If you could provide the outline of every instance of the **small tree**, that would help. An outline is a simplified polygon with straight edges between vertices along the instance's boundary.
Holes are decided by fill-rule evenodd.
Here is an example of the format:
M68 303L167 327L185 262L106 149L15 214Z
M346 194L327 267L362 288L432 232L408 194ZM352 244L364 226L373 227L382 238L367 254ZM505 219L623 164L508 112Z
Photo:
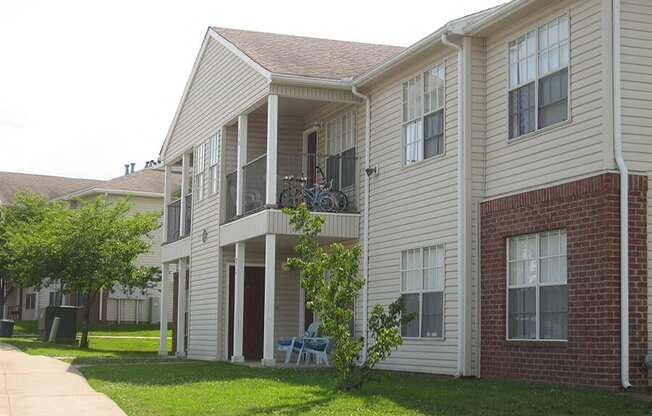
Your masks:
M300 235L296 249L298 256L287 260L289 265L303 272L302 285L305 289L307 305L311 310L318 313L321 321L320 329L323 334L332 338L335 344L333 362L337 372L337 388L347 391L360 388L376 364L386 359L402 342L400 325L414 318L402 313L403 309L401 297L391 304L386 310L382 305L377 305L372 309L369 319L368 349L366 357L361 363L361 356L364 346L364 337L354 338L349 326L354 317L353 310L355 301L360 290L364 287L365 279L358 276L361 250L359 246L346 247L338 243L330 245L328 252L322 248L318 241L324 221L323 217L311 214L303 203L297 208L284 210L289 215L291 224Z
M120 199L114 204L99 196L94 202L81 201L78 209L57 210L57 215L47 215L44 220L34 226L16 230L9 243L16 260L15 270L23 275L48 276L40 283L48 284L55 280L60 281L66 293L80 293L85 300L80 346L85 348L89 346L88 335L91 311L101 289L111 290L115 286L121 286L127 290L145 289L160 273L158 268L137 265L137 258L150 251L151 245L149 234L158 228L160 213L138 213L130 216L131 204L125 199Z
M50 203L44 198L34 193L19 191L12 202L0 208L0 307L3 307L8 297L16 288L33 287L41 288L51 266L45 260L52 257L44 255L43 250L46 246L48 223L65 215L65 208L63 203Z

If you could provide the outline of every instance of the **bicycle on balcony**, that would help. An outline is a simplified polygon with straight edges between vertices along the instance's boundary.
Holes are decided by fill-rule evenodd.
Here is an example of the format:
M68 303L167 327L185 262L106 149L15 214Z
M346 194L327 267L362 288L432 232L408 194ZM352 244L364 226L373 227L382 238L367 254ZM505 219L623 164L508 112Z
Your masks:
M308 185L308 178L304 177L286 176L283 178L284 188L279 197L279 205L284 208L293 208L304 202L311 211L332 212L340 212L345 211L348 207L348 198L345 193L339 190L332 190L333 179L327 179L324 174L321 168L317 165L316 169L322 178L313 186Z

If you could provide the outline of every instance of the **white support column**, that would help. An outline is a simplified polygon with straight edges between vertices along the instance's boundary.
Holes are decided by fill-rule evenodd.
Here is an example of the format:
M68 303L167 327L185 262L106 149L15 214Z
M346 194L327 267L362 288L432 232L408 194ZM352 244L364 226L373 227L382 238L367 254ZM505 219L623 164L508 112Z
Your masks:
M275 205L277 200L277 161L278 117L278 96L274 95L268 95L267 122L267 139L266 174L266 205Z
M235 251L235 259L236 265L235 267L234 298L233 351L232 362L244 362L243 349L244 298L244 284L245 262L245 241L236 243Z
M264 322L263 345L263 353L262 366L274 366L276 362L275 359L275 333L274 329L275 321L275 282L276 260L276 234L266 234L265 239L265 271L264 294Z
M159 355L166 356L168 355L167 342L167 328L168 324L167 313L167 302L168 300L166 295L168 282L167 281L169 274L169 264L163 262L162 267L162 272L160 288L161 289L160 300L160 340Z
M104 321L103 316L103 297L104 299L103 292L103 288L100 288L99 297L99 321L103 322ZM38 306L38 293L37 291L36 298L37 299L36 303Z
M182 258L178 260L178 274L177 301L176 346L176 355L182 357L186 354L184 342L186 328L185 327L186 299L186 274L188 262L186 258Z
M190 230L185 230L185 225L186 212L188 208L186 204L186 196L188 192L188 179L190 160L190 154L184 153L182 157L182 169L181 192L180 215L180 237L186 236Z
M248 123L248 115L240 115L238 118L237 166L237 181L236 204L236 215L242 215L244 211L244 171L243 169L247 162Z

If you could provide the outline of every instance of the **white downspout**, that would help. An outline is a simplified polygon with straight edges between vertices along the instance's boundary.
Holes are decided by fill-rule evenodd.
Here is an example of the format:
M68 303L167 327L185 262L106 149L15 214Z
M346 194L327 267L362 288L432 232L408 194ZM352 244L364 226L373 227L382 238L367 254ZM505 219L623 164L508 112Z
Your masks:
M366 105L365 126L365 157L364 166L365 170L364 181L364 201L363 224L363 275L365 279L365 283L363 291L363 326L364 344L362 361L366 361L368 344L368 283L369 261L369 251L368 247L369 235L369 184L370 180L369 176L370 160L370 145L371 123L370 117L371 113L370 98L358 91L355 85L352 85L352 94L363 99Z
M457 253L458 293L458 335L457 358L457 376L465 376L466 336L466 318L465 314L466 306L466 264L465 260L466 256L466 203L464 157L464 148L463 143L465 135L464 128L465 89L464 84L464 52L462 47L448 40L447 33L443 33L441 40L442 44L446 45L456 50L458 54L457 62L458 72L457 78L458 90L458 123L457 128L458 132L457 183L457 193L458 197L457 206L458 213L457 230L457 239L458 249Z
M620 0L613 0L612 8L613 22L613 71L614 123L614 155L620 174L620 237L621 245L620 249L621 277L620 285L621 299L621 384L625 390L632 388L629 378L629 258L628 252L629 248L628 239L629 235L628 224L628 190L629 186L628 169L623 156L622 129L622 102L621 79L621 4Z

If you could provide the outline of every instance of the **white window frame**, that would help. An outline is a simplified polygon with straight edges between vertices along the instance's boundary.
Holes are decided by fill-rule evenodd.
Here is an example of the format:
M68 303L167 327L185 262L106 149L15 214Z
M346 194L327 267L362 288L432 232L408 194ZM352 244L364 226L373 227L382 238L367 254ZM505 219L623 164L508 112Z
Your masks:
M402 166L411 166L419 163L425 160L436 159L444 156L446 152L446 106L447 101L446 97L447 91L446 72L446 61L442 61L438 63L420 71L409 78L402 80L400 84L401 106L401 128ZM443 136L441 152L428 158L425 157L425 125L424 121L426 117L440 111L442 114L442 134ZM440 70L443 72L442 99L438 106L425 111L425 98L424 83L425 75L434 70ZM416 141L422 145L420 159L407 161L407 136L406 132L407 126L416 122L420 127L420 136ZM409 104L410 96L407 103L405 100L404 88L413 80L417 86L415 87L420 93L420 108L415 110L421 114L416 114L411 119L409 116Z
M355 111L352 110L337 116L329 120L326 124L326 147L327 159L334 156L339 156L339 170L338 174L339 182L336 189L345 190L354 187L356 182L355 176L352 184L346 187L342 186L343 173L342 162L342 158L344 153L352 149L356 149L357 140L356 131L356 118ZM333 139L339 142L336 149L333 150L332 145ZM347 132L346 123L346 119L350 120L350 125ZM348 137L349 141L345 149L345 142ZM327 174L328 166L324 166L326 170L325 174Z
M205 176L206 166L206 157L208 142L203 142L195 147L193 159L193 192L195 195L195 201L202 201L205 197L205 190L206 180Z
M208 147L209 151L208 164L209 185L208 187L210 195L218 194L219 190L219 165L221 153L221 141L222 131L220 129L208 139Z
M507 56L506 57L507 91L506 95L507 131L507 141L509 142L525 138L550 129L556 128L572 121L571 109L571 89L572 33L572 24L570 10L566 12L547 19L530 28L519 36L509 40L506 45ZM553 75L559 73L564 70L567 70L567 115L566 119L542 128L539 125L539 87L540 81ZM566 17L568 22L568 60L565 66L560 66L558 69L541 74L539 72L540 46L539 37L540 29L563 17ZM535 102L534 109L535 114L534 119L534 130L526 133L511 137L510 112L510 93L514 91L533 83L534 83ZM519 84L511 87L511 74L510 47L513 42L518 42L520 39L525 38L534 31L535 52L534 55L534 79L530 81L518 83ZM549 51L549 44L546 50Z
M565 229L559 229L535 233L514 236L506 238L506 308L505 312L506 316L505 336L507 341L548 342L567 342L567 338L563 339L541 338L540 325L540 289L543 287L551 287L564 286L568 289L568 263L566 263L566 274L563 283L557 282L551 282L541 283L541 260L556 257L566 257L566 262L568 258L568 246L567 233ZM526 288L535 288L536 296L536 303L535 307L536 315L536 337L532 339L528 338L510 338L509 331L509 295L510 289L524 289ZM510 271L511 263L518 262L518 259L510 262L510 250L509 245L511 239L528 238L536 235L536 250L537 272L535 284L513 285L510 284ZM542 257L541 254L540 242L542 234L552 233L557 232L561 233L565 236L566 246L563 253L558 256L548 256Z
M419 310L416 318L419 334L417 337L411 336L403 336L403 338L410 339L429 339L440 340L445 338L446 304L445 284L446 280L446 249L445 244L441 243L423 247L419 247L406 249L400 252L399 267L400 291L401 295L410 295L419 294ZM430 293L442 293L442 320L441 325L442 331L440 337L431 337L423 336L422 330L423 306L423 295ZM425 267L423 254L425 249L435 249L435 264L434 269L438 268L436 261L438 255L440 252L442 257L441 274L441 287L429 289L425 289L423 284ZM409 271L415 270L421 270L421 288L413 290L404 289L403 284L403 273ZM420 268L414 269L407 269L403 262L404 253L417 250L420 252L420 256L421 264Z

